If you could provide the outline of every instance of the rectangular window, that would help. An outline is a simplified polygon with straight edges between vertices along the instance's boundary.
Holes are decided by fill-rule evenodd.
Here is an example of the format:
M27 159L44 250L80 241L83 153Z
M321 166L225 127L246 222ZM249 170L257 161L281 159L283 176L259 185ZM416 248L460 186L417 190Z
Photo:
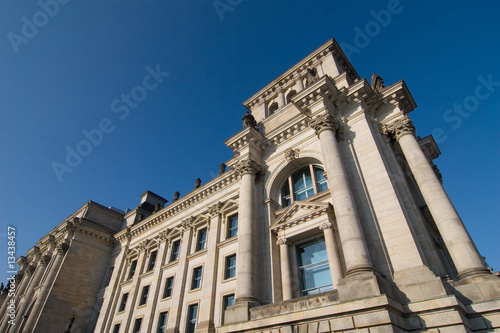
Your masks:
M149 286L144 286L142 292L139 304L139 306L146 304L149 291Z
M120 303L119 310L117 311L121 312L125 310L125 308L127 301L128 297L128 293L124 293L126 294L123 294L122 299Z
M238 231L238 215L234 215L230 217L229 217L228 221L227 230L227 238L231 238L236 236Z
M192 281L191 290L200 288L201 287L202 273L202 267L198 267L193 270L193 276Z
M131 279L134 276L137 265L137 260L133 260L130 265L129 273L127 279Z
M111 280L112 275L114 270L114 266L113 265L110 269L109 274L108 272L108 277L106 281L105 287L107 287L109 284Z
M113 329L113 333L119 333L120 328L120 324L116 324Z
M231 255L227 257L226 258L225 276L225 280L226 279L232 278L236 276L236 255Z
M163 298L171 297L172 293L174 278L175 277L168 277L166 280L165 287L163 295Z
M206 245L207 233L207 228L204 228L198 231L198 237L197 241L196 250L197 251L204 249L205 249Z
M159 319L157 333L165 333L166 331L167 322L168 312L162 312L161 314L160 312Z
M197 318L198 304L191 304L193 305L189 305L188 312L188 318L187 325L186 329L187 333L194 333L196 328Z
M179 253L180 247L180 240L179 240L172 242L172 246L170 260L171 262L174 261L178 260Z
M147 271L150 271L154 269L155 264L157 256L157 251L152 251L150 255L149 262L148 264Z
M142 321L142 318L137 318L135 321L133 331L131 332L136 333L140 333Z
M234 294L230 294L232 295L228 295L224 296L223 301L223 310L225 310L230 306L234 305L235 298Z
M299 245L297 249L299 257L300 273L302 289L302 295L306 296L328 291L333 290L331 276L325 242L323 239L318 239L314 241Z

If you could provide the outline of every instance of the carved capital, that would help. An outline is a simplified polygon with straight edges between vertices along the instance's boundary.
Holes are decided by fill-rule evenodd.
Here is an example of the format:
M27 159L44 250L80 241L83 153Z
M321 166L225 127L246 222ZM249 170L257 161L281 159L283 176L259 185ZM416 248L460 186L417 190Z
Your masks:
M336 118L329 113L324 113L309 121L309 126L313 128L318 136L322 131L327 130L332 130L335 132L339 129L340 125L339 121L335 119Z
M69 245L65 243L62 243L57 246L57 253L61 255L63 255L68 251L69 247Z
M148 246L148 240L146 240L142 241L142 242L138 244L138 248L140 252L144 252L147 251L148 247L147 244Z
M193 228L194 217L192 216L185 219L181 222L182 224L182 228L185 230L189 230L187 229Z
M284 153L285 154L285 158L287 162L290 162L299 158L299 155L300 149L297 148L295 149L288 148Z
M18 272L15 276L16 284L20 282L18 281L21 281L24 276L24 273L22 272Z
M36 266L34 265L30 265L26 267L25 274L28 275L32 275L36 268Z
M169 238L168 233L169 235L169 229L165 230L164 230L160 232L158 236L159 236L159 240L162 242L167 241Z
M281 238L278 238L276 244L281 246L282 245L287 245L289 243L287 239L288 238L283 237L279 237Z
M222 203L221 202L217 202L217 203L213 205L208 207L208 212L211 217L215 217L221 214Z
M411 135L415 136L415 132L416 130L414 125L413 127L412 121L408 115L406 115L401 118L396 120L389 125L384 125L382 128L382 134L390 135L398 140L403 136L407 134L411 134Z
M246 159L241 160L233 167L236 174L240 176L240 177L245 174L253 174L255 175L259 173L262 169L262 165L255 161L250 158Z
M320 230L323 230L328 229L332 227L332 224L329 222L323 222L319 227Z
M40 259L39 264L43 266L49 265L47 264L50 262L51 258L51 256L47 255L43 255Z

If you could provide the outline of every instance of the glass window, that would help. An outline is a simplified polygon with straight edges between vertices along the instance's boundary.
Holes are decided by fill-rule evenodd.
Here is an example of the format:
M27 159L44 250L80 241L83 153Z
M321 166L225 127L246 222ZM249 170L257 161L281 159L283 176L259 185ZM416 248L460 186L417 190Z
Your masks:
M172 247L170 259L170 261L174 261L178 260L179 253L180 247L180 240L178 240L173 242Z
M234 294L230 294L232 295L228 295L224 296L223 301L223 310L225 310L230 306L234 305L235 298Z
M157 333L165 333L166 331L167 322L168 312L161 312L159 316L158 326Z
M306 199L312 196L316 193L318 193L328 189L327 181L325 177L323 176L324 170L317 166L307 165L309 166L303 168L292 174L281 188L281 203L282 207L286 207L295 201L298 201Z
M123 294L122 299L120 303L119 310L118 310L119 312L124 311L127 301L128 297L128 293L124 293L126 294Z
M329 268L326 246L323 239L319 239L305 244L299 245L298 250L302 291L303 296L310 295L331 290L333 290L331 276Z
M149 291L149 286L148 286L143 287L143 288L139 304L139 306L146 304L147 299Z
M193 274L192 283L191 289L197 289L201 287L202 273L202 267L198 267L193 270Z
M236 255L233 255L226 257L226 264L225 275L225 279L232 278L236 276Z
M166 280L165 287L163 295L163 298L171 297L172 293L174 278L175 277L168 277Z
M196 251L198 251L204 249L205 249L206 245L207 233L207 228L204 228L198 231L198 238L197 242Z
M231 238L236 236L238 231L238 215L234 215L228 218L228 224L227 226L228 230L227 234L227 238Z
M130 267L128 277L127 279L130 279L134 276L136 269L137 264L137 260L133 260L130 265Z
M189 305L188 312L188 318L187 325L186 329L187 333L194 333L196 328L197 318L198 304L191 304L193 305Z
M120 324L116 324L113 329L113 333L119 333L120 328Z
M157 252L156 250L151 252L147 269L147 271L150 271L154 269L155 264L157 256Z
M142 318L137 318L135 321L133 331L131 332L136 333L140 333L142 321Z

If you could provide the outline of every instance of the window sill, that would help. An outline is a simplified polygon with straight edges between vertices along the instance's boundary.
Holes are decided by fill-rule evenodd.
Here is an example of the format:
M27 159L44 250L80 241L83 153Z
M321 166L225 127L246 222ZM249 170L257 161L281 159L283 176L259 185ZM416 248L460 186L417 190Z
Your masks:
M234 237L229 238L222 241L217 244L217 246L220 250L220 248L233 243L236 243L238 239L238 236L234 236Z
M148 271L140 275L139 278L143 278L153 275L154 271L155 270L152 270Z
M227 278L223 279L222 284L231 282L236 281L236 277L230 277L232 278Z
M207 253L207 249L205 247L205 249L197 251L187 256L187 259L191 260L192 259L206 254Z

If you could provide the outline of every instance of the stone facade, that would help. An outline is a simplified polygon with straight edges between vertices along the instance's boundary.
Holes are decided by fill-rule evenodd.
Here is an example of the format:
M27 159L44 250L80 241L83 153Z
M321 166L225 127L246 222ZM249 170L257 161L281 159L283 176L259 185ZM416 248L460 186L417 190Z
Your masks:
M192 192L164 207L166 200L151 192L143 193L140 205L132 211L122 213L89 203L45 237L19 261L23 277L20 282L18 325L7 332L62 332L71 325L71 332L287 332L500 332L500 278L488 270L441 183L441 174L432 161L441 154L432 136L417 137L409 114L417 106L403 80L386 87L379 76L372 84L360 78L336 42L332 39L243 103L250 112L243 116L243 129L225 142L235 156L225 163L217 177L203 185L198 182ZM0 331L5 333L9 327L4 318Z

